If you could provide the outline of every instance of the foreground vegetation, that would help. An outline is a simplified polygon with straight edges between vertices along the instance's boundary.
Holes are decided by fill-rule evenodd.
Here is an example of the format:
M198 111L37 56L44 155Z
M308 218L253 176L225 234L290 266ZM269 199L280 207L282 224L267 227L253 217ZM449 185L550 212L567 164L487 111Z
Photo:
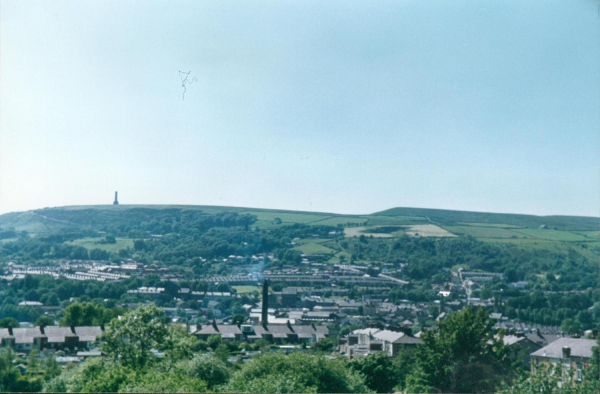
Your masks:
M520 369L520 359L511 360L499 334L493 332L485 310L469 308L450 315L448 319L423 335L424 344L413 350L407 349L394 358L378 353L354 360L331 356L320 348L290 354L272 353L263 348L263 352L246 363L232 363L228 361L231 348L240 345L233 342L226 343L213 336L206 343L188 335L184 327L169 324L161 310L152 304L126 313L122 319L113 319L105 333L102 348L107 357L88 360L80 365L71 365L62 371L52 362L36 366L34 358L29 361L29 371L38 370L22 377L11 361L14 354L5 350L0 359L0 382L5 391L90 392L215 392L348 393L373 392L386 393L396 390L419 393L434 392L453 392L474 393L478 392L591 394L599 391L600 355L597 346L590 366L586 369L583 384L547 370L534 377Z

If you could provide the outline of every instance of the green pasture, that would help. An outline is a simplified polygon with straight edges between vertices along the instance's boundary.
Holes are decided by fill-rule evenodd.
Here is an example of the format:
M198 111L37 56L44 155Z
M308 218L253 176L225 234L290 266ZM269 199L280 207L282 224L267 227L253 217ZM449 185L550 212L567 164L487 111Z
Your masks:
M108 252L117 252L122 249L126 249L128 247L133 248L133 239L117 238L115 244L103 244L97 243L104 238L84 238L71 241L66 243L73 246L82 246L89 250L95 249L99 249L104 250Z
M464 222L466 223L456 223L459 225L471 226L476 227L495 227L500 228L515 229L522 228L522 227L514 225L504 224L484 223L470 223Z
M459 235L469 235L478 238L529 238L529 236L518 232L499 227L461 226L451 226L445 225L443 227L452 233Z
M305 243L297 246L292 249L298 250L306 254L333 254L337 252L332 249L315 242L308 242L310 243Z
M337 240L331 239L323 239L319 240L314 240L318 243L325 247L336 250L340 250L340 245L339 245Z
M367 225L371 226L384 225L407 225L419 223L427 223L427 219L420 217L398 216L368 216L368 220Z
M521 246L533 246L540 245L544 248L550 245L560 245L560 242L556 241L543 239L534 238L528 237L530 238L519 238L515 239L511 238L478 238L478 240L485 242L506 243L510 243L515 244Z
M338 224L345 225L351 224L356 226L360 226L365 224L368 219L364 217L354 216L334 216L336 217L331 217L311 222L308 224L314 225L318 225L337 226Z
M576 231L575 233L585 236L585 237L595 241L600 241L600 232L598 231Z
M518 229L517 232L537 238L555 241L572 242L580 241L584 241L588 240L585 236L573 232L556 230L542 229Z
M340 252L336 254L333 257L328 260L328 263L333 264L337 264L341 263L341 262L340 258L343 256L345 257L345 261L346 263L350 262L351 256L349 253L344 252Z
M236 290L238 294L252 293L252 292L256 291L260 293L261 289L259 286L231 286L232 288Z
M511 244L523 249L530 250L545 250L557 253L568 253L568 250L573 248L587 257L594 258L593 252L589 250L593 242L585 242L589 249L582 248L580 243L566 243L559 241L532 238L522 239L481 238L478 240L485 242Z
M327 238L322 238L316 239L309 238L305 239L297 239L293 241L296 245L302 245L306 244L311 243L323 244L328 242L332 242L332 240Z
M257 216L257 220L262 221L266 221L273 222L277 217L284 223L308 223L322 219L323 219L331 215L324 214L300 213L297 214L281 212L274 212L252 211L245 211L244 213L252 214Z

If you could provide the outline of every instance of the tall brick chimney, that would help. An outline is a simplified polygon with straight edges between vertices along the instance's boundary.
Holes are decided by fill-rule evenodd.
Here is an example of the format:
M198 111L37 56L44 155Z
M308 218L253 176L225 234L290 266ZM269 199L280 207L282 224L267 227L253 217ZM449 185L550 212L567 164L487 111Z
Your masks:
M267 328L268 320L268 301L269 291L268 287L269 287L267 278L263 281L262 302L262 311L261 320L263 327Z

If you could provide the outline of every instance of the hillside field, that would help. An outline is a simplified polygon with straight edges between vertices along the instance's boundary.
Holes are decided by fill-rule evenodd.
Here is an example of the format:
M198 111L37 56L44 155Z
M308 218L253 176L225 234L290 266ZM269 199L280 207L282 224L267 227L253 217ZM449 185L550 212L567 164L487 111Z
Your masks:
M117 252L122 249L133 248L133 240L121 238L117 238L115 244L102 244L98 243L103 239L101 238L81 238L67 243L74 246L82 246L89 250L98 249L104 250L108 252Z
M164 210L179 212L201 212L211 214L234 212L240 214L255 215L257 219L251 228L270 230L297 223L305 225L343 227L346 237L372 236L378 238L394 238L404 236L445 237L463 237L470 236L485 242L510 243L527 248L563 249L563 246L581 249L598 247L600 243L600 219L591 217L522 215L411 208L396 208L372 214L356 215L234 207L177 205L102 205L98 206L72 206L11 213L0 215L0 229L11 229L19 232L24 231L34 236L42 236L62 232L76 232L87 231L91 235L69 243L91 249L97 248L111 252L133 246L133 239L119 238L116 244L99 244L100 234L96 237L92 234L102 228L102 223L116 219L130 212ZM296 243L295 249L307 254L324 254L334 256L332 261L340 260L339 246L327 239L306 239ZM2 244L8 243L11 239L3 239Z

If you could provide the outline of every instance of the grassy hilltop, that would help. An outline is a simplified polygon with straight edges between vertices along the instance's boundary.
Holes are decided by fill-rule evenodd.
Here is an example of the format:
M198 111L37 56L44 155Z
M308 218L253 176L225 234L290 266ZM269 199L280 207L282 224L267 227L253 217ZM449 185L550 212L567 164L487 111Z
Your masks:
M343 227L346 237L365 235L380 238L392 238L404 235L424 237L458 237L471 236L485 242L512 243L527 247L552 249L600 247L600 219L592 217L562 216L542 216L412 208L395 208L371 214L359 215L350 215L314 212L237 207L182 205L96 205L92 206L70 206L11 213L0 215L0 229L18 232L26 231L32 235L45 235L66 231L99 230L108 225L135 223L153 214L167 211L175 213L180 212L213 214L233 212L254 215L257 219L252 228L271 229L291 224L323 225ZM301 240L296 248L304 253L317 254L334 252L326 240ZM122 239L118 245L101 246L109 251L130 245L132 240ZM78 245L91 248L99 246L92 240L76 240ZM0 242L7 242L11 237L5 237Z

